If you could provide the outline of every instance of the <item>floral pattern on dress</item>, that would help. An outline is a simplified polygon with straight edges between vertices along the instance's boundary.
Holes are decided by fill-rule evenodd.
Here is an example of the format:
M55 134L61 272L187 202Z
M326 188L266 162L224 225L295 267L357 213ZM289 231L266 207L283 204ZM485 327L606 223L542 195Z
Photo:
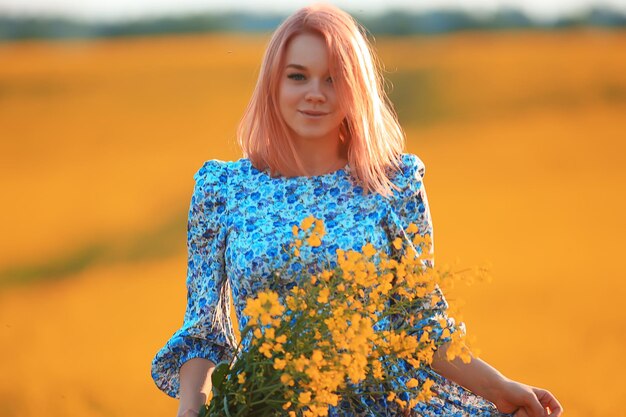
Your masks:
M182 325L156 354L152 362L151 375L158 388L173 398L179 398L179 368L190 359L200 357L217 363L232 359L234 334L230 319L224 332L215 321L217 308L222 308L230 318L230 304L227 297L220 297L220 291L230 287L240 330L246 326L247 318L243 315L246 299L268 286L273 271L283 268L287 271L281 274L280 288L288 289L297 283L289 279L304 267L311 273L323 267L336 268L336 249L359 251L368 242L392 256L390 242L397 236L404 237L404 231L412 221L417 225L419 234L434 234L423 179L426 167L417 155L406 153L402 155L401 171L394 175L393 181L398 187L390 200L376 193L363 194L363 189L353 177L349 165L330 173L316 176L284 177L271 177L268 170L257 170L246 157L235 161L208 160L194 175L195 184L189 209L187 233L188 263L186 282L187 288L187 304ZM419 403L414 410L414 415L455 417L476 416L508 416L499 412L492 403L429 369L425 371L413 370L413 377L422 381L427 377L436 381L432 388L437 394L427 403ZM292 241L292 227L310 215L323 219L327 232L320 247L302 247L298 262L289 262L288 244ZM347 416L363 417L372 416L372 409L389 416L402 415L394 402L388 402L382 397L374 401L363 395L360 406L343 402L329 409L329 417ZM456 329L456 323L445 315L446 301L437 287L441 300L432 307L426 299L416 305L425 317L415 324L415 332L419 334L424 326L443 316ZM394 319L378 322L377 329L393 327ZM410 370L410 365L403 363L404 370ZM245 349L248 340L241 343Z

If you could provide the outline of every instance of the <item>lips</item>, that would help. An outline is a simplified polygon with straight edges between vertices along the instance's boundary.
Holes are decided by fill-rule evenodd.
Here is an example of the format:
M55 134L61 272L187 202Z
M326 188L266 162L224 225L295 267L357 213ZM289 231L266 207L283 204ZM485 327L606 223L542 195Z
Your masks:
M319 111L309 110L300 110L299 112L307 116L323 116L328 114L329 113Z

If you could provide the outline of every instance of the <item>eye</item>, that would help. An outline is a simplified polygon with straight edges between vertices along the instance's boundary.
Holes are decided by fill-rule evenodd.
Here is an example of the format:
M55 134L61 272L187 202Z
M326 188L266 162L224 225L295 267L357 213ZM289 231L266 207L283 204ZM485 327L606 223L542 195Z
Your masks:
M304 75L300 73L293 73L286 76L290 79L296 80L297 81L304 80Z
M327 82L331 84L333 84L333 79L332 77L328 77Z

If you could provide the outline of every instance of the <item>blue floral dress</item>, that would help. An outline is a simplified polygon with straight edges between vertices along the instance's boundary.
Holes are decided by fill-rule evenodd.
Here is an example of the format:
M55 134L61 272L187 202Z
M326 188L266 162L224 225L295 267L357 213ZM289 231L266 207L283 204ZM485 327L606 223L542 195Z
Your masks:
M272 271L286 265L289 255L286 249L292 240L292 227L310 215L323 219L327 231L321 246L302 248L300 259L325 260L325 265L336 266L336 248L359 251L369 241L378 249L390 248L389 242L402 234L411 222L417 224L420 234L433 234L432 224L423 181L425 166L416 155L402 154L402 169L392 180L401 190L394 190L393 198L387 199L376 193L363 194L363 188L352 178L350 166L320 176L270 177L269 172L256 169L247 158L227 162L216 160L207 160L194 176L195 184L189 211L188 234L187 306L182 327L177 330L153 359L151 373L157 387L173 398L179 398L179 367L188 360L199 357L218 363L232 358L235 337L230 319L222 326L215 326L216 309L220 309L230 318L230 304L222 291L231 291L240 329L245 327L247 319L243 314L246 298L265 288ZM481 416L507 416L499 412L492 403L432 371L415 371L414 377L421 380L428 378L436 381L431 390L437 394L427 403L419 403L415 408L415 415L452 417ZM329 410L329 416L371 416L369 409L374 408L390 416L400 415L394 402L387 403L384 398L374 403L367 401L361 411L347 411L348 404L341 403ZM300 268L315 267L304 262L289 264L288 271L295 272ZM437 313L442 314L447 305L443 296ZM416 332L427 323L422 320L416 323ZM451 326L456 326L452 318L447 318Z

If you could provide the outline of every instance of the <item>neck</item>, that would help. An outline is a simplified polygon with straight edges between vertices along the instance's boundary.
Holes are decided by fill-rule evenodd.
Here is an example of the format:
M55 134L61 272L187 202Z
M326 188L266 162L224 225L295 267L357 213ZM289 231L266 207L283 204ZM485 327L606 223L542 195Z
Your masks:
M294 143L297 156L301 163L298 173L294 173L294 175L301 175L312 176L321 175L332 172L344 167L348 163L347 154L347 150L343 143L339 140L338 135L333 138L314 140L295 140ZM296 161L296 167L300 166Z

